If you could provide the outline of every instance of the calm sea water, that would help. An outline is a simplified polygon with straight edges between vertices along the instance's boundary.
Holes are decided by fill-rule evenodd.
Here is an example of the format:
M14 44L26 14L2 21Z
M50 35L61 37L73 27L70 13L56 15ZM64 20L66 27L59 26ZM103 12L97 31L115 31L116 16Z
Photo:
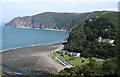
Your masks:
M66 32L62 31L54 31L50 30L36 29L28 29L18 28L14 28L2 27L2 51L10 49L17 48L32 46L39 45L45 45L57 43L65 41L63 40L68 37L68 34Z

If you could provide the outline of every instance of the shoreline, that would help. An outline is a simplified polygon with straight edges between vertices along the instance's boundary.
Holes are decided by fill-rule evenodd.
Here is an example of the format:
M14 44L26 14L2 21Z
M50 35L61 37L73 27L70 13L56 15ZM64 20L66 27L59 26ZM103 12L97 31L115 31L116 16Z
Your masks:
M36 74L40 74L40 76L42 71L42 74L55 74L59 72L59 71L64 69L65 67L59 64L52 60L50 56L49 57L50 51L52 51L57 50L58 48L58 50L63 48L63 44L61 43L54 43L56 44L48 45L43 45L28 47L23 48L19 48L12 50L10 50L2 52L3 58L3 64L1 65L6 66L9 68L10 68L23 71L26 72L34 73ZM41 62L42 61L44 62Z
M66 33L66 30L55 29L47 28L34 28L21 26L19 27L20 26L14 27L6 26L4 27L14 28L18 28L31 29L41 29L46 30L59 31L65 31Z
M27 48L31 47L42 46L53 45L65 43L65 41L63 42L54 43L48 44L36 44L25 46L18 47L14 48L5 49L1 51L0 52L0 53L4 53L5 52L14 50L22 48Z

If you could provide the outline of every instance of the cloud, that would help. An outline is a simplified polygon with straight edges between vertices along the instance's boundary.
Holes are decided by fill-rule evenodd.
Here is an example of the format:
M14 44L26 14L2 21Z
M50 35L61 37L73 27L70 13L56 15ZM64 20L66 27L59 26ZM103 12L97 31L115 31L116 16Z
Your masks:
M119 8L108 8L106 9L97 9L89 11L82 11L84 12L88 12L99 11L116 11L117 13L118 9Z
M104 11L102 10L111 11L118 11L118 8L109 8L105 9L101 9L98 11Z

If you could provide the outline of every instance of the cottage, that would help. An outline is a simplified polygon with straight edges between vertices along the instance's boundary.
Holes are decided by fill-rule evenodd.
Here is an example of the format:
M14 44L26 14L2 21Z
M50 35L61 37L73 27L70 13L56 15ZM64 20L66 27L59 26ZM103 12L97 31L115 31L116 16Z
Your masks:
M70 52L69 55L76 57L80 57L80 53L72 52Z
M69 52L65 50L59 50L61 51L56 51L56 52L64 55L65 54L76 57L80 57L81 54L79 53L73 52Z
M89 21L92 21L92 19L89 19Z
M76 53L72 53L72 56L76 56L78 54Z
M97 59L94 61L99 62L104 61L104 59Z
M115 40L111 39L104 39L101 37L99 37L98 40L100 42L111 43L111 44L114 43Z
M70 52L69 56L70 54L72 57L73 52Z
M62 54L65 54L65 52L62 52Z
M70 55L70 52L67 52L67 55Z
M63 54L66 54L68 52L66 50L62 50Z
M64 54L68 52L64 50L59 50L61 51L56 51L57 53Z
M105 29L105 31L108 31L110 29Z
M76 53L76 56L74 57L80 57L81 54L80 53Z

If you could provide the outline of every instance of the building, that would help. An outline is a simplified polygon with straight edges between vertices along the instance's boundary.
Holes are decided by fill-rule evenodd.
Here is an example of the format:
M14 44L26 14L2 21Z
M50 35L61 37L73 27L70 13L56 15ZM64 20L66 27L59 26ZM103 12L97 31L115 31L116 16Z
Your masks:
M64 50L59 50L61 51L56 51L57 53L64 54L68 52Z
M105 31L108 31L110 29L105 29Z
M78 54L76 53L72 53L72 57L73 55L74 57Z
M70 55L70 52L67 52L67 55Z
M99 37L98 40L100 42L111 43L111 44L114 43L115 40L111 39L104 39L101 37Z
M80 57L81 54L79 53L74 52L70 52L70 55L76 57Z
M89 19L89 21L92 21L92 19Z
M104 59L97 59L94 61L99 62L104 61Z
M80 57L81 54L79 53L77 53L75 57Z
M56 52L64 55L65 54L76 57L80 57L81 54L79 53L73 52L69 52L65 50L59 50L61 51L56 51Z
M72 56L73 53L71 51L69 55Z

